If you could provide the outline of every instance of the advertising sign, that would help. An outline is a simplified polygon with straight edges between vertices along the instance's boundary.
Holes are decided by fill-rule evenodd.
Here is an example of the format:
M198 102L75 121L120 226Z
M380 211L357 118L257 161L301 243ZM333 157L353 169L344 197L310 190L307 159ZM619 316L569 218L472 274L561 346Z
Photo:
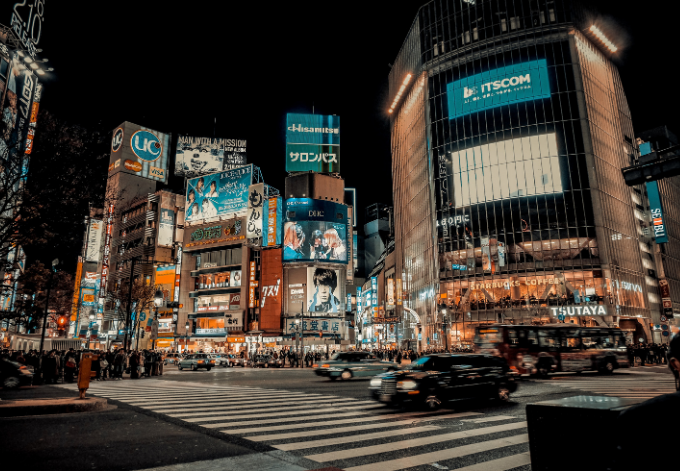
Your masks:
M162 182L167 182L169 158L169 148L171 135L163 133L128 122L125 122L113 131L111 146L111 153L109 169L109 176L119 172L123 172Z
M396 279L396 304L398 305L402 305L402 280L400 279Z
M347 322L338 318L330 318L308 318L301 321L302 326L301 328L303 332L312 332L317 335L320 332L325 335L336 335L341 338L347 338ZM285 324L284 335L293 335L299 332L294 318L287 318Z
M282 310L282 305L284 290L282 286L283 282L282 249L268 249L261 251L261 280L260 303L260 328L264 330L273 330L280 329L280 325Z
M113 233L114 215L114 204L109 204L106 220L106 228L104 249L102 263L100 298L106 298L107 290L107 284L109 272L111 241Z
M176 301L173 297L176 274L176 269L175 264L163 267L157 267L154 283L159 286L164 295L164 299L169 302Z
M530 61L490 70L447 84L447 96L450 119L508 104L547 98L550 98L550 87L546 59Z
M240 310L241 295L240 293L236 293L236 294L231 295L229 303L229 310Z
M387 279L387 306L389 306L393 307L395 304L395 285L394 281L396 281L392 278Z
M356 297L357 313L361 314L362 310L362 301L361 303L362 295L362 288L357 286Z
M245 240L245 234L243 230L244 223L243 219L235 219L230 221L219 224L212 223L206 226L197 228L193 231L185 230L184 239L184 248L187 249L195 247L201 247L230 242L236 242Z
M341 303L340 299L341 293L339 282L341 279L339 270L335 270L322 268L307 267L307 311L312 315L317 312L341 312Z
M233 312L224 312L224 325L227 330L241 330L243 327L243 314L240 312L237 313Z
M249 186L249 192L246 219L246 239L257 239L262 238L263 234L264 202L264 183L259 183Z
M14 53L14 57L10 62L8 73L2 119L0 123L2 127L0 135L0 158L6 158L10 155L21 156L24 152L31 116L33 99L38 82L35 76L21 61L19 56Z
M455 208L461 208L474 204L511 198L556 193L561 193L563 189L557 145L557 135L553 133L509 139L452 152L443 165L448 175L449 200L454 203ZM437 222L437 226L464 226L469 219L469 215L457 215Z
M159 246L173 247L174 239L174 220L175 214L172 209L161 208L161 210L158 237L157 241Z
M38 114L41 98L43 86L39 82L36 86L36 88L32 106L31 111L29 126L25 148L25 155L31 155L33 148L33 144L37 122Z
M249 307L252 308L256 307L255 290L258 286L258 282L256 278L256 262L251 260L249 268Z
M347 233L347 206L327 201L315 200L304 198L294 198L285 201L286 213L284 227L284 261L305 261L321 260L342 263L347 263L348 254Z
M87 243L86 252L86 261L98 263L100 258L100 254L103 231L103 221L96 219L90 219L88 225Z
M223 171L247 165L246 150L247 140L185 136L179 135L176 149L176 156L175 175L189 175L194 176Z
M661 202L657 181L653 181L651 182L646 182L646 184L649 200L652 225L654 231L654 235L656 243L659 244L668 242L668 236L665 223L664 212Z
M286 146L286 171L291 172L299 172L310 171L331 173L340 171L340 120L339 116L299 114L287 114Z
M246 215L248 206L249 188L252 182L253 172L253 165L248 165L235 169L191 179L188 182L186 204L186 222L195 222L214 219L220 216L238 217Z
M267 237L266 244L263 240L263 245L272 246L281 245L282 208L283 206L281 197L270 197L265 203L266 236Z

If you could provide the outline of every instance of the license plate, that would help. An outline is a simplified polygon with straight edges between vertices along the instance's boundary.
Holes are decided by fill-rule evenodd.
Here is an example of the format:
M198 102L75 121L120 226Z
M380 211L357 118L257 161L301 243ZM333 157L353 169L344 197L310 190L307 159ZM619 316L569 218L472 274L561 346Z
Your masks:
M391 395L383 394L381 396L380 394L379 400L382 402L389 402L392 400L392 396Z

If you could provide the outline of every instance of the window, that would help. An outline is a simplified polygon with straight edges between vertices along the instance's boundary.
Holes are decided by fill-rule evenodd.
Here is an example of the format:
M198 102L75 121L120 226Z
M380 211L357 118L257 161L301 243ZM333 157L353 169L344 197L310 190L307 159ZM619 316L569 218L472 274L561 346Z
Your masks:
M510 20L510 29L513 30L518 29L520 26L520 21L519 17L511 17Z
M538 334L539 346L546 349L551 350L556 350L559 346L559 338L556 329L539 329Z
M565 329L562 331L561 344L563 350L580 350L581 346L580 331L577 329Z
M506 18L502 18L500 21L501 27L501 31L503 32L507 32L507 20Z

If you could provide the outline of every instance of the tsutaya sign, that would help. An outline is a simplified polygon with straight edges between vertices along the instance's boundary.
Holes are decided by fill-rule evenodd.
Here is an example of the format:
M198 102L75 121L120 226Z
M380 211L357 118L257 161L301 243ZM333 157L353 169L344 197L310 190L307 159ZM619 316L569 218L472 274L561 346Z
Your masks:
M558 307L551 307L552 312L555 317L559 315L574 316L583 316L608 315L605 305L594 305L592 306L580 306Z

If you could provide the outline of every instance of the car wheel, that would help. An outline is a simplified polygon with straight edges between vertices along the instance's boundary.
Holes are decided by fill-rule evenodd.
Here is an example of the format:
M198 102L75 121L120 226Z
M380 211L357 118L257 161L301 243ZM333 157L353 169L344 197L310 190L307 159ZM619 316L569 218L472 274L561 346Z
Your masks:
M198 368L196 364L193 364L191 368L193 372L194 371L197 371Z
M388 372L392 372L396 371L395 368L390 367L390 369L389 367L386 371Z
M20 383L20 379L18 377L14 376L9 376L3 380L3 388L6 389L13 389L19 387Z
M183 370L183 367L182 366L178 364L178 370L181 371Z
M548 366L544 364L540 365L539 365L537 369L537 372L540 377L544 377L544 378L548 376L549 370Z
M613 363L611 360L607 360L600 368L600 372L606 374L612 374L615 368Z
M336 381L338 377L336 376L329 376L330 381Z
M341 378L344 380L350 380L353 376L352 372L350 370L346 369L341 373Z
M427 396L425 400L425 408L428 410L433 411L437 410L441 407L442 403L440 399L434 394L430 394L432 395Z
M209 371L211 370L211 367L207 367L206 370Z
M502 385L498 385L496 391L496 395L495 399L496 399L502 402L508 402L510 398L510 392L508 388L506 386Z

